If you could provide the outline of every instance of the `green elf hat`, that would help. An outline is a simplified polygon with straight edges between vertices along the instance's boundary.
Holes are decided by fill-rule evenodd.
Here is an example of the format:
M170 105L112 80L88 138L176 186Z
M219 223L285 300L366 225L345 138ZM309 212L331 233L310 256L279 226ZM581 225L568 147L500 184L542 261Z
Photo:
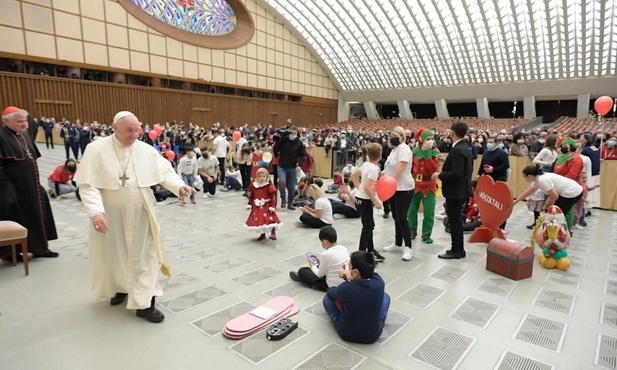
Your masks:
M424 142L425 139L431 136L434 136L434 132L423 128L418 131L419 137L421 142Z
M558 146L560 147L564 145L567 145L576 146L576 141L573 139L569 137L567 137L560 141L560 142Z

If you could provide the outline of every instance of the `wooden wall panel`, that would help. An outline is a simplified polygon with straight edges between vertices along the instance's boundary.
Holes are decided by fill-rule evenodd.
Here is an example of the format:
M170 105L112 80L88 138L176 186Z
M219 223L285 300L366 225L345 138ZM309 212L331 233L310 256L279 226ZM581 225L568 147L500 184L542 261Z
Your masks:
M237 126L247 123L251 125L261 122L266 125L282 126L287 118L291 118L293 122L303 126L310 126L317 123L337 122L337 107L330 102L319 107L314 101L309 104L225 95L97 82L0 72L0 106L16 105L29 111L35 117L45 116L58 118L65 117L71 120L79 119L89 122L95 120L108 124L119 110L130 110L144 123L162 123L174 120L193 123L208 127L214 122Z

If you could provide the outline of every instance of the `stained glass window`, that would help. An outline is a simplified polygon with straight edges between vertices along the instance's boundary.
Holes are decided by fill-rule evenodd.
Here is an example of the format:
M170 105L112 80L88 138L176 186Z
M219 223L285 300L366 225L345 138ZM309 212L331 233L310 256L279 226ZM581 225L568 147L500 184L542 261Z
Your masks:
M179 29L200 35L215 36L220 36L229 34L236 28L237 22L237 18L235 12L227 2L223 0L130 0L136 5L142 8L146 13L163 22Z

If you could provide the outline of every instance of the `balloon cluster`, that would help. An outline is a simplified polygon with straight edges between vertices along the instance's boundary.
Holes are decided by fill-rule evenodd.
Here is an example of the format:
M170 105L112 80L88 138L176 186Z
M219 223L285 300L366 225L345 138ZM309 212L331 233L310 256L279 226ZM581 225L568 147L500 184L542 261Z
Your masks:
M154 141L155 140L164 132L164 128L158 124L153 126L152 130L149 131L148 135L150 139ZM161 147L162 154L163 152L169 161L173 161L175 158L175 153L174 151L169 149L166 145L165 145ZM138 130L138 134L142 133Z
M164 129L159 125L154 125L152 129L148 134L149 138L154 141L155 140L163 133Z
M538 255L538 260L545 268L549 269L556 268L563 271L567 270L571 264L566 250L570 244L570 236L565 218L560 208L556 206L549 206L546 213L539 218L533 231L532 241L534 241L543 249Z

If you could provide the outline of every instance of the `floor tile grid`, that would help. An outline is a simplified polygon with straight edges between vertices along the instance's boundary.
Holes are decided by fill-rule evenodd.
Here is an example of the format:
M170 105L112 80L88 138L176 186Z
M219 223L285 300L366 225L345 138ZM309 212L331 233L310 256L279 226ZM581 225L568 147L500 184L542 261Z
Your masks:
M226 235L233 244L226 249L227 258L237 255L255 259L257 264L266 265L270 265L285 272L290 268L287 264L281 264L278 259L277 262L273 262L267 257L278 256L283 252L288 253L291 258L294 255L299 255L306 248L301 246L290 246L286 248L281 248L282 252L274 248L272 249L267 249L255 243L247 242L247 234L223 232L219 230L210 230L209 232L216 237ZM433 273L436 269L436 264L442 261L437 261L435 257L435 252L432 248L440 246L425 246L418 242L414 244L420 258L424 257L422 252L426 251L426 260L423 264L412 270L406 270L405 263L399 262L403 265L403 269L394 265L390 267L384 263L384 272L401 277L394 281L388 286L388 290L401 292L410 287L409 281L419 281L418 276L424 276L423 281L428 276L423 269L429 270ZM540 286L546 285L547 281L544 279L535 279L544 275L545 279L552 271L541 269L541 266L534 261L534 275L532 278L535 289L531 289L531 293L523 294L528 291L525 281L515 287L509 299L517 302L513 305L522 307L526 305L531 313L538 314L540 311L546 313L546 310L537 308L533 306L533 302ZM475 290L476 286L484 280L474 278L483 272L484 268L481 263L470 267L464 262L458 265L455 261L454 265L461 267L464 265L470 270L462 279L453 284L461 293L470 292L474 297L491 302L502 298L498 296ZM240 287L235 291L230 290L233 297L227 296L219 299L224 300L233 298L238 295L248 295L257 293L262 295L268 288L272 289L283 284L287 276L277 277L267 280L272 283L245 287ZM69 242L64 244L64 248L72 248L76 251L84 248L84 233L74 230L61 231L61 236L73 238L73 243ZM571 270L574 273L579 273L582 279L579 279L578 286L573 288L567 285L563 286L555 289L570 292L574 290L578 300L583 288L587 278L590 274L584 271L585 266L583 264L583 271L578 271L573 263ZM382 223L377 227L381 229L380 237L382 237L380 244L387 245L387 239L392 237L392 220L381 220L376 218L377 221ZM435 312L443 312L442 304L449 307L449 312L458 304L460 304L461 299L456 300L456 302L447 302L441 297L431 308L428 313L429 317L436 317L431 315ZM513 227L519 223L517 230L523 228L525 224L520 222L530 215L527 210L522 207L515 211L514 216L521 218L513 221ZM181 246L182 247L172 254L182 255L193 252L197 252L202 247L197 245L189 246ZM589 249L574 247L571 252L572 256L584 256L581 258L585 258L594 252ZM186 273L200 278L205 277L195 270L196 265L186 264L182 264L181 267ZM416 330L418 323L413 322L404 328L392 339L397 339L396 336L404 336ZM493 325L496 325L501 316L508 316L509 314L504 307L495 317L495 321L488 326L487 333L493 334L491 331ZM337 220L337 225L341 225L340 230L356 230L352 225L351 220ZM312 333L311 336L320 332L328 335L332 335L331 326L325 321L323 327L318 327L316 332ZM586 315L583 312L577 313L578 304L576 303L572 318L566 318L566 320L572 320L575 326L578 315ZM167 219L162 221L168 222L164 227L171 225L179 231L181 231L182 224L179 222L171 222ZM444 241L442 248L447 248L447 242L450 235L440 235L436 232L436 239L443 239ZM249 255L244 254L247 247L251 247L259 248L259 253L253 253ZM422 311L406 304L393 301L395 306L399 306L413 310ZM224 281L212 281L217 285L226 290L228 282ZM432 281L435 279L427 279L438 286L446 286L451 283L439 281ZM225 199L231 201L236 201L230 196L223 198L224 194L217 194L217 200ZM565 346L567 346L568 336L572 335L573 324L569 326L566 338ZM604 294L603 288L601 294L604 300L608 300L614 302L612 296ZM521 230L518 235L520 235L519 240L525 239L527 234L527 230ZM596 315L598 326L600 326L599 320L601 303L597 302L598 309ZM474 346L471 351L481 348L482 336ZM194 310L208 310L209 304L207 302ZM607 270L600 273L606 273L606 279L615 280L611 276L607 266ZM614 290L612 283L609 290L610 294L615 291L617 295L617 285ZM78 207L65 207L70 212L74 212ZM167 241L178 240L181 234L175 237L170 237ZM171 288L166 293L166 297L170 297L173 292ZM308 294L298 297L298 301L303 301ZM568 352L564 348L562 353L567 359ZM196 213L196 209L185 213L192 215ZM416 344L420 342L419 336L414 336ZM291 215L284 215L293 220L296 217ZM605 256L609 256L611 252L607 248ZM260 292L254 292L254 287L259 287ZM183 312L177 317L184 316L189 312ZM76 242L81 239L81 246L76 245ZM588 221L591 227L594 225L594 221ZM305 230L309 233L315 234L313 230ZM615 243L611 243L611 248L616 248ZM259 258L254 256L261 256L263 252L264 258ZM600 214L601 211L594 211L595 214ZM391 341L387 344L399 342L397 341ZM473 286L469 286L469 282L473 282ZM521 302L521 298L525 298L525 302ZM592 274L599 274L595 270ZM181 209L176 203L177 209ZM280 211L280 213L286 213L286 211ZM284 220L288 226L290 223ZM310 237L316 239L316 235ZM473 246L467 246L470 250ZM174 207L174 205L169 205L168 207ZM462 327L463 333L466 329ZM439 319L433 322L438 323ZM310 241L308 237L304 239ZM234 282L232 285L238 285ZM331 337L336 339L335 335ZM515 352L524 352L518 350ZM495 358L495 363L497 362L497 358ZM249 300L255 301L253 298ZM57 206L52 203L52 206ZM562 319L560 314L559 319ZM423 334L428 334L428 331ZM388 346L383 347L388 349ZM242 248L238 247L240 244ZM507 343L511 341L506 340ZM388 221L391 223L383 222ZM169 324L168 321L165 325Z

